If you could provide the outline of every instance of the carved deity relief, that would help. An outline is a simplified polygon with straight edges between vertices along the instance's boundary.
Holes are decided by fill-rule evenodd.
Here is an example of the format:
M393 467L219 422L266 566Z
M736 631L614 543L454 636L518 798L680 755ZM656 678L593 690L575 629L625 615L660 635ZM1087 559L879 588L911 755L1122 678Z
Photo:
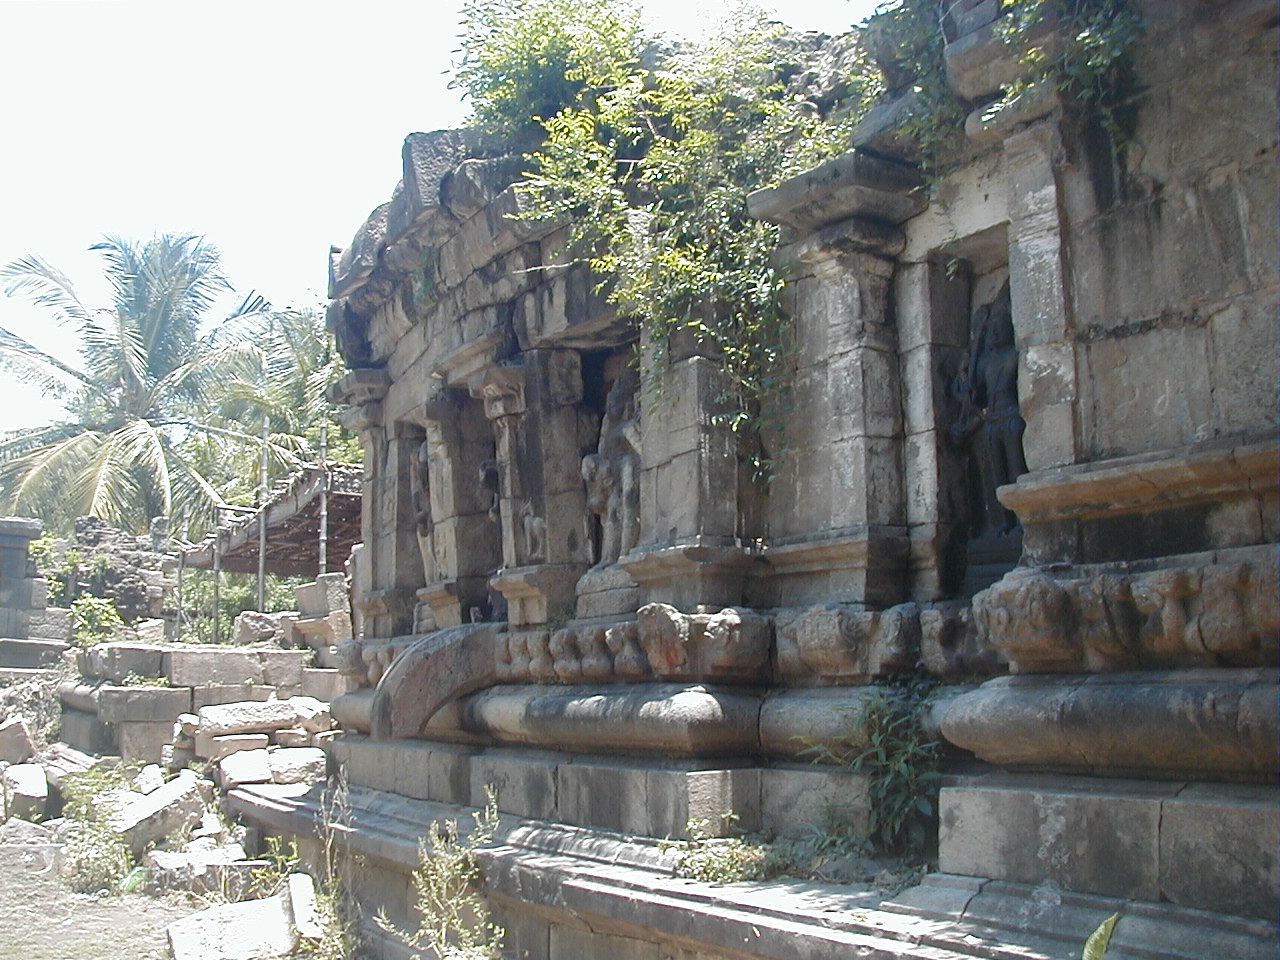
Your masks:
M546 519L536 515L531 501L525 501L521 511L521 529L523 537L524 556L523 560L527 563L545 562L547 558L546 541Z
M425 440L418 446L414 460L414 468L413 507L415 519L415 529L423 567L424 583L429 584L436 582L439 578L434 546L434 525L431 507L430 488L430 470L431 450L429 441Z
M581 470L587 489L587 504L590 512L600 517L601 533L597 567L612 564L635 547L639 533L640 430L637 403L638 377L629 371L618 378L607 395L596 453L583 458Z
M947 432L957 445L969 446L978 471L978 489L970 536L1008 535L1018 527L1017 517L998 503L994 492L1028 471L1022 442L1026 424L1020 413L1017 382L1018 358L1014 337L1009 284L1006 280L995 300L975 311L973 340L967 360L955 377L949 392L954 416Z

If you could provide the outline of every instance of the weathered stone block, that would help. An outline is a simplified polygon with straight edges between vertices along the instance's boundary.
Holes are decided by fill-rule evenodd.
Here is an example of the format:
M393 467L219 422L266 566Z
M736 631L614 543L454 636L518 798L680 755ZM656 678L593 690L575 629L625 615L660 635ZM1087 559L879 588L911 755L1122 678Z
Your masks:
M140 854L148 845L178 831L185 831L198 822L203 811L198 778L190 770L183 770L162 787L148 794L128 794L110 820L111 826L122 834L136 856Z
M232 647L201 646L186 648L172 648L165 653L165 671L174 685L195 687L199 685L261 683L265 682L262 662L257 651L248 651Z
M270 700L266 701L254 701L206 706L198 711L201 733L210 735L269 731L293 727L298 719L294 706L287 700Z
M858 835L865 835L868 815L868 803L866 793L866 776L838 768L815 768L811 765L803 768L779 767L760 770L760 828L779 836L801 838L819 830L847 829Z
M25 720L20 716L12 716L0 723L0 760L9 763L21 763L34 756L35 752Z
M1273 919L1280 880L1277 851L1280 847L1276 788L1204 784L1189 786L1161 804L1159 878L1162 896L1180 906Z
M470 764L471 792L471 806L483 807L486 787L494 789L500 811L524 818L555 820L557 815L557 786L554 759L529 751L517 755L503 751L488 751L472 756Z
M181 714L188 713L192 707L191 690L187 688L131 687L104 685L97 690L98 717L102 720L110 722L125 721L173 721Z
M324 778L327 764L327 757L324 751L317 747L282 747L268 751L267 756L271 781L275 783L315 783Z
M271 740L266 733L248 733L215 735L197 731L194 740L194 751L196 756L213 761L217 761L233 753L248 750L265 750Z
M245 783L272 783L272 772L269 759L269 752L265 749L238 751L224 756L218 763L218 776L221 787L225 791Z
M44 818L49 792L47 778L42 766L37 763L15 763L5 768L0 774L0 787L3 791L5 816L37 821Z
M259 684L215 684L192 687L192 710L197 711L207 706L235 703L247 701L265 701L275 698L279 692L275 686Z
M167 676L165 668L165 647L159 645L126 643L108 643L95 646L77 656L81 676L102 678L114 683L120 683L131 674L143 677L158 678Z
M61 716L60 736L63 741L86 753L102 755L106 754L119 755L119 739L114 727L99 720L96 714L84 712L64 705Z
M162 760L161 749L172 741L172 719L159 721L123 721L114 723L119 740L120 755L124 761L142 761L146 763L158 763Z
M1159 900L1159 831L1162 803L1180 788L1175 784L1145 784L1134 781L1104 781L1030 776L995 778L942 788L940 802L939 869L944 872L1029 883L1050 883L1063 889L1131 899Z

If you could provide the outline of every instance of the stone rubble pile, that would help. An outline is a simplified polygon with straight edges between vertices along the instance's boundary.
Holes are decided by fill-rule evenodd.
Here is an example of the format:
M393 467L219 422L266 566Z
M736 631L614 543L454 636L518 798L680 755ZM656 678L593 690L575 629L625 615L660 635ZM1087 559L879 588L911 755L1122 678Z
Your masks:
M327 703L312 697L297 696L284 700L248 701L202 707L196 714L182 713L173 726L173 742L161 750L166 764L171 767L184 767L196 760L207 761L218 783L225 791L246 783L315 783L325 775L327 753L319 746L338 734Z
M281 878L270 861L247 855L245 828L228 825L224 794L242 784L286 784L305 791L327 775L327 755L320 745L337 734L328 703L309 696L209 704L170 723L170 742L162 747L164 763L144 766L126 785L103 790L92 801L109 809L106 822L145 869L144 887L150 894L184 890L219 903L172 924L167 931L173 960L255 960L285 956L305 942L323 938L313 881L305 873L288 876L277 892ZM119 761L92 756L60 742L39 753L23 718L15 716L0 723L0 842L41 843L56 851L80 826L61 816L65 779Z

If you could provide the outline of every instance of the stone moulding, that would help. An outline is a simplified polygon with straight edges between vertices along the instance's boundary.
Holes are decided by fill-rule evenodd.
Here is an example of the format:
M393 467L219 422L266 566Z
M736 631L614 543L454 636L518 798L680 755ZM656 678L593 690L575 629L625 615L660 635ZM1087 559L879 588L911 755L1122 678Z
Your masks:
M1172 454L1142 455L1028 474L997 492L1002 505L1015 512L1024 526L1062 518L1078 519L1113 515L1156 507L1167 508L1176 504L1218 501L1231 496L1274 497L1280 478L1280 441L1270 439L1249 443L1216 443L1203 445Z
M1216 669L1093 675L1042 675L997 678L949 702L941 716L941 731L948 741L990 762L1009 767L1066 770L1099 774L1274 781L1280 773L1275 748L1280 731L1275 706L1280 686L1276 669L1228 670Z
M1158 667L1275 665L1280 656L1275 640L1280 630L1280 565L1273 547L1264 546L1225 553L1226 562L1214 562L1216 554L1206 555L1200 564L1172 565L1133 574L1122 569L1091 573L1050 568L1018 569L973 598L973 618L979 643L1004 655L1013 673L1105 671Z
M371 732L377 740L417 736L431 718L442 706L464 695L495 683L496 645L499 629L496 624L466 624L435 632L413 643L394 660L375 688L371 708Z

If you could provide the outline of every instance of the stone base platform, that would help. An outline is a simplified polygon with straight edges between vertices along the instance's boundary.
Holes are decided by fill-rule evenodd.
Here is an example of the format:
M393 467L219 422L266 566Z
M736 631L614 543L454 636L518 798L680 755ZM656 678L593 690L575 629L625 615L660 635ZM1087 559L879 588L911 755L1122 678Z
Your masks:
M1024 883L1045 881L1059 889L1151 902L1169 902L1185 908L1210 910L1274 920L1280 899L1280 791L1274 786L1145 781L1047 775L1001 773L963 779L941 790L940 805L939 868L946 873ZM1203 956L1233 956L1210 951Z
M348 733L330 743L331 755L344 769L350 785L383 790L411 799L473 807L483 806L486 787L493 786L501 813L657 839L687 837L690 821L710 836L733 829L748 832L764 830L777 835L800 836L834 818L857 827L866 823L867 810L862 777L845 770L787 763L764 766L745 760L654 760L409 740L377 741Z
M1107 960L1205 959L1268 960L1276 955L1275 929L1270 923L1192 911L1165 904L1140 904L1013 884L935 875L888 903L866 888L799 881L713 885L674 876L677 852L654 841L544 821L504 818L492 845L480 851L487 895L507 933L505 955L533 960L582 960L606 956L614 960L879 960L1061 960L1078 956L1085 939L1108 915L1121 914ZM352 786L344 806L329 817L340 855L360 857L358 894L369 918L380 910L393 926L403 930L414 926L410 876L418 860L417 842L433 819L455 820L464 833L470 826L470 810ZM303 857L319 855L314 829L323 808L320 788L262 785L232 790L229 801L234 810L267 832L301 837ZM390 928L369 921L363 955L378 960L405 960L414 955Z

